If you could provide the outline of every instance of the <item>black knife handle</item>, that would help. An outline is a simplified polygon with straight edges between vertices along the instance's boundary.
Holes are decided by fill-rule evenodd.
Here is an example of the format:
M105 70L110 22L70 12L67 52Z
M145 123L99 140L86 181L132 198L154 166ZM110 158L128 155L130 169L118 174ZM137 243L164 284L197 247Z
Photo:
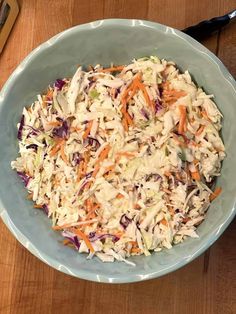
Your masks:
M218 17L212 18L211 20L207 20L203 21L196 25L192 26L191 26L183 30L183 32L184 32L192 37L197 40L200 40L208 36L221 28L229 23L231 19L228 13L226 15Z

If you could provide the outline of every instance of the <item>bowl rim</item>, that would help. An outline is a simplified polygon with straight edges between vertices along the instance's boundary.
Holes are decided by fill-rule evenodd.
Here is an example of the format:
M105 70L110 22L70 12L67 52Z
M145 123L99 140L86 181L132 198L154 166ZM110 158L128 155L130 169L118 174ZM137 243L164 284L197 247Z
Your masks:
M59 261L40 251L36 248L24 234L23 232L18 229L9 216L0 199L0 216L7 227L19 242L33 254L46 264L60 271L78 278L97 282L110 283L128 283L142 281L156 278L176 270L182 267L193 260L200 255L212 245L220 236L228 226L233 219L236 213L236 201L235 201L230 213L225 219L223 223L217 227L209 234L207 236L205 241L199 249L192 254L186 256L175 264L168 266L164 269L153 271L145 271L145 274L129 274L129 276L124 274L111 277L108 275L100 275L92 273L87 270L73 269L73 271L64 265L60 264ZM120 26L145 27L163 31L167 34L173 34L186 42L201 53L205 54L215 65L224 80L226 80L233 90L236 97L236 83L233 77L229 72L221 61L211 52L205 47L194 39L182 32L171 27L158 23L140 19L102 19L79 25L69 28L57 34L37 47L30 53L29 53L13 72L8 79L0 92L0 107L3 106L5 95L8 94L18 76L33 59L41 52L47 49L51 46L55 44L63 38L72 33L76 33L85 30L91 30L95 28L101 28L104 26Z

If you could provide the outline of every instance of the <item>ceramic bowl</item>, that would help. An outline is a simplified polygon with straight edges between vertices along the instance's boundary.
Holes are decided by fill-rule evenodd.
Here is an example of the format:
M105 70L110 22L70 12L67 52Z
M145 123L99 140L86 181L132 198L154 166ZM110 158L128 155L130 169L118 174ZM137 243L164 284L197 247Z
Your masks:
M220 60L203 46L188 36L175 29L159 24L141 20L124 20L114 19L97 21L71 28L57 35L36 48L17 68L6 83L0 94L0 213L1 217L14 236L32 253L47 264L65 273L84 279L101 282L116 283L134 282L158 277L171 272L188 263L205 251L222 233L232 220L235 214L236 181L235 177L236 161L236 147L235 143L236 133L236 85L234 80ZM58 78L72 75L78 64L86 65L99 63L104 65L128 63L134 58L149 55L157 55L162 58L174 60L181 70L189 70L193 78L207 93L215 95L215 100L224 116L223 129L222 134L226 148L227 156L223 163L222 174L218 181L218 185L223 187L223 194L213 202L208 211L207 218L198 229L199 239L189 239L169 250L164 250L147 257L143 256L133 257L129 259L136 263L136 267L130 266L120 262L104 263L97 259L87 260L85 255L78 254L76 251L62 245L60 235L52 230L50 220L40 210L32 208L32 202L26 200L27 193L15 172L11 170L10 161L16 158L18 151L16 132L16 125L20 118L23 107L31 104L35 97Z

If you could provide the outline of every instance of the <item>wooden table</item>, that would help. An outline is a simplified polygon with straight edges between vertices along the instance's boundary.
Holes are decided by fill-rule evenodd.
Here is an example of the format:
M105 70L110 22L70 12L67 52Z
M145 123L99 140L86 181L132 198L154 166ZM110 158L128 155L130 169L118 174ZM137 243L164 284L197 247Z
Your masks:
M185 267L173 273L158 279L140 283L119 285L98 284L70 277L49 267L33 256L19 244L0 220L0 314L6 314L10 313L23 314L73 313L134 314L132 313L183 314L195 313L202 314L236 314L236 253L235 249L236 235L235 231L236 221L234 221L221 238L207 252ZM196 0L187 1L183 0L85 0L20 0L21 12L2 55L0 57L0 88L17 65L31 50L55 34L71 26L103 18L139 18L155 21L181 29L205 19L224 14L229 11L234 9L235 0L200 1ZM229 69L236 76L236 23L233 23L219 33L206 40L204 44L220 58Z

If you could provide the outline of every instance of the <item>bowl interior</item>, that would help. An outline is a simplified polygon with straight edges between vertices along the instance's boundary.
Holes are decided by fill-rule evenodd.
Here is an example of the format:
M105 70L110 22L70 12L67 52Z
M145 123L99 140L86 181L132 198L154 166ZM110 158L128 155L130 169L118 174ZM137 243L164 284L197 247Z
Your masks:
M95 22L74 28L58 35L35 50L16 70L3 89L0 96L0 194L1 216L12 232L29 250L47 263L60 270L78 277L97 281L112 282L129 282L152 278L169 272L185 264L203 251L221 234L233 217L235 200L236 182L233 169L236 169L236 146L233 141L236 136L236 126L235 121L236 113L235 98L236 100L235 82L222 64L204 47L180 32L158 24L144 21L126 20L109 20ZM122 263L104 264L96 258L90 260L71 249L63 246L60 242L61 238L59 234L52 231L50 227L50 222L40 210L33 209L31 202L25 199L27 194L16 173L11 170L10 163L17 155L16 125L19 121L23 107L31 104L37 94L44 90L58 78L70 77L78 65L100 64L109 65L112 61L116 64L127 64L132 58L155 54L160 57L175 61L181 70L189 70L194 79L207 93L215 95L215 100L224 116L223 129L222 133L226 148L227 156L223 164L222 175L218 180L218 185L223 186L223 193L211 206L207 214L207 218L198 229L199 239L190 239L172 249L153 254L149 257L138 257L129 259L136 263L136 268Z

